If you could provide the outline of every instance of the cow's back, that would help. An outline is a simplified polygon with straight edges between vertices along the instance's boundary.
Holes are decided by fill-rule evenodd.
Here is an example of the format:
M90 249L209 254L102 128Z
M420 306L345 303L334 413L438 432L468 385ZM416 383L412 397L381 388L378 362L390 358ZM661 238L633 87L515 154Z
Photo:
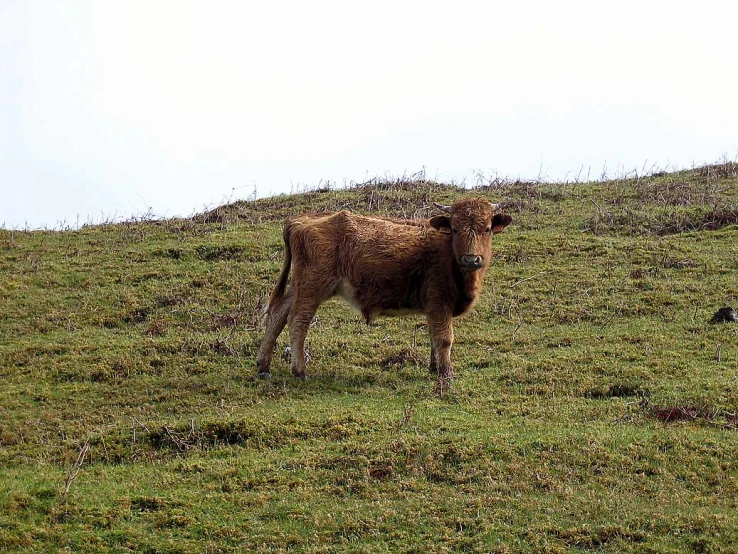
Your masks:
M444 259L443 253L447 238L421 221L398 221L360 216L344 211L332 215L296 218L292 223L292 244L299 271L308 271L331 288L331 293L340 295L369 319L379 314L387 314L399 311L422 311L424 307L423 291L427 280L434 276L433 266L451 263Z

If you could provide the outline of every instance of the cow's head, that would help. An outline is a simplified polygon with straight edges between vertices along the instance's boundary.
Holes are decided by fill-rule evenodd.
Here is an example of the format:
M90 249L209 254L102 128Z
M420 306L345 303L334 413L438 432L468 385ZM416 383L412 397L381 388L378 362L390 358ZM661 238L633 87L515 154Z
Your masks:
M490 260L491 254L491 240L493 234L501 233L513 220L509 215L495 213L501 206L480 198L463 199L450 206L435 204L444 214L435 216L430 219L430 225L440 231L451 235L454 256L460 268L466 272L472 272L486 267Z

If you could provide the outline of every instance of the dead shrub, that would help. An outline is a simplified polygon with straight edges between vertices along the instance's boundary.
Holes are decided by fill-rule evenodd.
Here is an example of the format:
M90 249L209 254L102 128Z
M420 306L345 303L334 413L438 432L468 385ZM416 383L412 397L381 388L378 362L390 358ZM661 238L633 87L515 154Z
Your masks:
M708 181L721 179L738 177L738 163L734 162L726 162L728 161L722 163L707 165L695 169L694 172L700 177Z
M454 185L448 185L429 180L427 179L424 171L420 171L409 175L405 174L396 177L382 176L375 177L360 183L354 183L350 188L358 190L369 190L386 191L390 190L401 191L436 190L452 188L459 188Z
M653 179L638 180L635 185L636 198L641 202L664 206L695 206L699 205L714 206L720 204L723 199L723 190L716 181L703 182L699 181L687 181L670 178L665 180Z
M193 219L198 220L202 223L209 224L217 224L226 225L238 222L238 214L232 210L230 210L228 205L224 205L215 208L215 209L208 211Z
M430 216L434 210L433 206L434 196L430 191L420 192L409 194L401 194L394 192L381 192L374 190L367 190L362 198L363 202L363 206L356 206L361 210L370 213L375 213L382 216L413 220L426 218Z
M533 211L535 207L533 200L529 198L514 198L506 197L502 203L502 209L507 212L515 213L519 213L525 211Z
M629 235L650 235L661 236L700 231L715 231L731 225L738 225L738 207L722 207L704 211L692 209L686 209L680 206L643 208L627 206L605 208L597 204L595 212L583 225L583 229L596 235L611 233L621 233Z
M702 222L702 228L708 230L717 230L732 225L738 225L738 208L733 209L713 210L703 215Z

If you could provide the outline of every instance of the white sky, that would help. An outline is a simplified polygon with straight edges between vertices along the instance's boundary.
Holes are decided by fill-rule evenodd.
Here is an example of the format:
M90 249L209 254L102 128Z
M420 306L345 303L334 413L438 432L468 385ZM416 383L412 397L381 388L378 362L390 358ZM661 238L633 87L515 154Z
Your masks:
M428 177L473 183L476 172L514 177L571 178L581 171L599 177L605 164L609 174L657 166L681 167L738 156L738 2L526 1L511 2L349 1L244 2L0 0L0 225L10 228L49 227L141 215L151 208L156 215L188 215L227 200L287 192L329 180L339 183L376 176L412 173L425 168Z

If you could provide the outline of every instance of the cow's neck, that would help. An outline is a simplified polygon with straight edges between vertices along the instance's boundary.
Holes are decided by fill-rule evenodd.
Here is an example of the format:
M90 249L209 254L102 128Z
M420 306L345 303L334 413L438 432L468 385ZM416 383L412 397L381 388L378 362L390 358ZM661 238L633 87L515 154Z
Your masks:
M471 308L476 301L480 292L481 292L484 269L472 272L463 272L454 260L454 279L457 290L457 299L453 311L453 316L458 316L464 314Z

